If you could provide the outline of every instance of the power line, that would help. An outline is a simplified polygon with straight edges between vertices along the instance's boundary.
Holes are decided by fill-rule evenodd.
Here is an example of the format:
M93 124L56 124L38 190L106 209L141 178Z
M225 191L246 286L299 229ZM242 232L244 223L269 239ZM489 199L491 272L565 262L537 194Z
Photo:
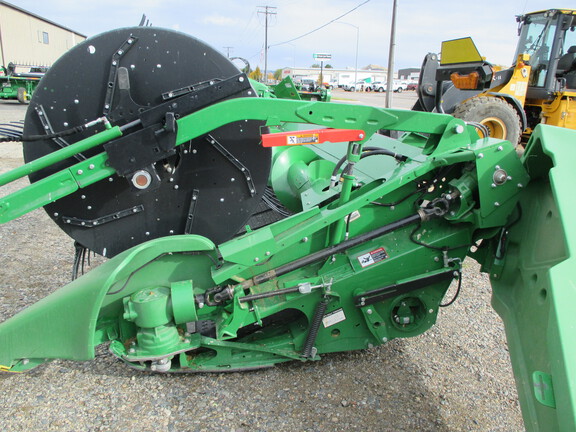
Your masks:
M230 58L230 50L234 48L230 46L225 46L223 47L227 52L227 57Z
M367 3L371 1L372 0L367 0L352 9L323 25L315 29L295 38L282 42L270 45L270 47L275 46L277 46L289 43L302 38L311 34L327 26L349 14Z

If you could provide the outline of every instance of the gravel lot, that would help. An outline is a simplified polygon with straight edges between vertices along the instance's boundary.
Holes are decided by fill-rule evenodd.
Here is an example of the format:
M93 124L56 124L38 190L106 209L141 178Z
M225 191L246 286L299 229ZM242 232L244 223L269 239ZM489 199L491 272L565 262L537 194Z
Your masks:
M468 260L464 266L463 293L453 306L441 310L437 325L421 337L396 341L365 351L328 355L319 363L288 363L269 369L251 372L222 374L160 375L137 372L127 368L108 354L106 347L99 347L95 361L83 363L56 361L23 374L0 374L0 431L334 431L522 431L523 426L510 366L502 322L490 307L490 284L474 262ZM0 227L0 322L35 302L69 281L73 255L72 241L53 224L41 209ZM4 172L22 163L19 144L0 144L0 171ZM25 107L10 102L0 102L0 122L24 119ZM2 196L27 183L25 179L2 188ZM338 96L360 99L347 93Z

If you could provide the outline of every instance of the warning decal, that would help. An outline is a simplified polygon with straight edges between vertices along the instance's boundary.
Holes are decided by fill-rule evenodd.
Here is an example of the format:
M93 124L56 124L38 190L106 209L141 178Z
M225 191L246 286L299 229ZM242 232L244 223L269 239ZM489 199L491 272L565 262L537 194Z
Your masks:
M338 323L345 320L346 318L344 312L342 308L341 308L325 315L322 321L325 328L329 327Z
M389 257L388 256L384 248L382 247L379 248L362 255L358 256L357 258L362 268L364 268L377 263Z
M317 144L320 142L319 138L319 134L312 134L308 133L308 134L287 135L287 145L294 145L313 144Z

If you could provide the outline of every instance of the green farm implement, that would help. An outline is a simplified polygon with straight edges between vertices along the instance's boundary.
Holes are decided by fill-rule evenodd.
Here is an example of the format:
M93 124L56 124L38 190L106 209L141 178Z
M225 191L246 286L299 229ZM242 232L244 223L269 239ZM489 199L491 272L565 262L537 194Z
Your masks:
M19 373L53 359L89 360L98 344L108 343L110 352L133 369L160 372L235 371L267 367L286 361L315 361L332 352L356 350L423 333L435 324L439 308L455 300L444 297L451 282L460 283L463 259L471 255L491 277L494 306L504 321L527 430L576 430L576 351L572 331L576 322L572 248L576 239L574 224L569 223L576 132L539 124L520 158L509 141L479 137L475 126L448 115L280 98L249 79L212 48L186 35L158 28L140 27L110 31L74 47L51 67L29 103L23 134L25 165L0 176L0 186L28 175L32 184L0 199L0 222L5 223L40 207L81 246L111 259L0 325L0 369ZM399 140L380 134L381 130L400 131Z
M24 66L11 63L6 67L0 67L0 98L5 99L15 99L24 104L28 104L32 96L47 68L35 66L25 66L28 72L16 72L16 67L21 68Z

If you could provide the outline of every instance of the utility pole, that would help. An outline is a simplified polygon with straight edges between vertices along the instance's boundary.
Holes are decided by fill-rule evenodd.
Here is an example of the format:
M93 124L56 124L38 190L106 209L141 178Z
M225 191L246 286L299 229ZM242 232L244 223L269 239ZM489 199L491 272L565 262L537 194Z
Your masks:
M393 0L393 9L391 27L390 45L389 52L389 56L387 76L387 87L385 105L386 108L391 108L392 101L393 85L394 63L395 38L396 26L397 0Z
M265 36L264 53L265 57L264 72L264 82L267 82L267 62L268 44L267 39L268 41L268 16L278 14L274 11L278 8L277 7L265 6L257 6L265 10L258 10L258 14L265 14Z
M227 51L227 58L230 58L230 50L234 47L228 46L224 46L226 47L222 47Z

